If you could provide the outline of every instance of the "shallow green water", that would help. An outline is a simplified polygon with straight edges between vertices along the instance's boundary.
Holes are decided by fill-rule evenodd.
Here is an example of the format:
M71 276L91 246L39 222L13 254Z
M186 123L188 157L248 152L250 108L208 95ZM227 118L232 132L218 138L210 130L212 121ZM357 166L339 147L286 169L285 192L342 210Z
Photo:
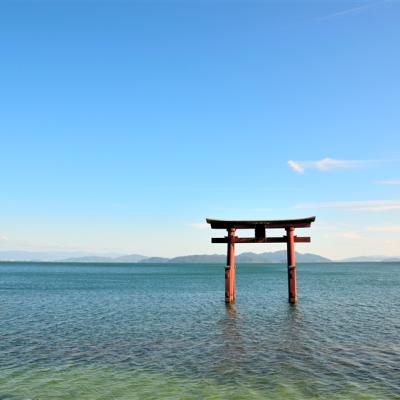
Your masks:
M226 308L223 301L224 267L219 265L122 265L8 264L0 264L0 399L229 399L255 398L281 399L400 399L400 265L395 263L339 264L298 265L299 303L295 308L287 304L286 268L282 265L239 265L237 272L237 298L235 306Z

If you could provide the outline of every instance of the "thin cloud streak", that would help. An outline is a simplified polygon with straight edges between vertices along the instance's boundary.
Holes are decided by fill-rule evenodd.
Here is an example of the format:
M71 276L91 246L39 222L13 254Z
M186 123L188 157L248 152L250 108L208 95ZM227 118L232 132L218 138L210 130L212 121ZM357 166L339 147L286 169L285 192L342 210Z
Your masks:
M349 239L354 240L358 240L362 239L362 236L356 231L344 231L340 232L337 232L336 235L337 237Z
M303 173L305 168L302 165L302 164L293 160L289 160L288 163L288 164L294 171L299 173Z
M298 173L303 173L307 169L316 169L320 171L326 171L331 169L346 168L352 168L359 167L363 166L372 162L371 160L343 160L333 159L328 157L320 160L310 161L301 161L289 160L288 163L289 167L294 171Z
M352 15L361 13L368 10L369 9L380 5L388 2L388 0L382 0L384 1L379 1L371 3L356 7L354 7L323 16L315 19L317 21L322 21L331 19L339 17Z
M207 223L203 222L199 223L192 223L186 224L189 226L193 228L199 230L203 230L211 228L209 227L211 226Z
M314 203L309 203L299 204L295 206L295 208L302 209L344 209L360 211L373 212L387 211L400 209L400 200L361 200L359 201L338 201L334 202Z
M387 180L383 180L375 182L378 184L385 185L400 185L400 179L389 179Z
M392 232L393 233L400 232L400 225L391 225L387 226L371 226L367 227L367 231L371 232L386 233L384 232L388 233Z

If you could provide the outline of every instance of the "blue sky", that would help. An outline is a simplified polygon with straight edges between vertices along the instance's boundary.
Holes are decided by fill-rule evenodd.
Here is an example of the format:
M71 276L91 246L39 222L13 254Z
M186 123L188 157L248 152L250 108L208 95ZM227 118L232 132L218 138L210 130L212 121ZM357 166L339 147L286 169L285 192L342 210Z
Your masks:
M298 251L316 252L332 258L376 254L400 255L400 45L400 1L316 1L298 2L163 1L6 1L0 3L0 114L1 158L0 249L111 251L166 256L182 254L225 252L224 246L210 244L211 230L204 226L205 217L234 218L284 218L317 215L317 220L310 232L313 243L298 246ZM282 246L243 245L238 251L269 251Z

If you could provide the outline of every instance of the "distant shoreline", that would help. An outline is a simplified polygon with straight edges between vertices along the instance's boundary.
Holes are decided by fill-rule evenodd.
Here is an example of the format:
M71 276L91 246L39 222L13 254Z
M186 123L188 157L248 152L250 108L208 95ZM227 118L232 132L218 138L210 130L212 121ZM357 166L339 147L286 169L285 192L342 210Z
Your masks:
M211 261L203 262L165 262L161 263L153 262L114 262L110 261L104 262L74 261L66 261L62 260L58 261L22 260L0 260L0 264L53 264L76 265L104 265L127 266L135 265L146 266L161 265L165 266L182 265L188 264L195 265L225 264L219 261L209 262ZM400 263L400 260L365 261L351 261L331 260L329 261L299 262L295 263L298 265L307 264L384 264L391 264ZM250 264L257 265L277 265L286 264L286 261L268 262L252 262L240 261L235 263L238 265Z
M68 263L129 264L133 263L150 264L185 264L226 263L226 254L197 254L172 257L145 256L140 254L128 254L124 255L112 253L102 254L75 252L63 252L59 251L47 252L11 251L0 251L0 262L47 262ZM304 253L296 252L296 264L304 263L357 262L400 262L400 257L392 257L380 255L354 257L334 260L312 253ZM279 250L277 251L265 252L261 253L247 252L240 253L236 255L236 263L266 264L287 263L287 257L286 250Z

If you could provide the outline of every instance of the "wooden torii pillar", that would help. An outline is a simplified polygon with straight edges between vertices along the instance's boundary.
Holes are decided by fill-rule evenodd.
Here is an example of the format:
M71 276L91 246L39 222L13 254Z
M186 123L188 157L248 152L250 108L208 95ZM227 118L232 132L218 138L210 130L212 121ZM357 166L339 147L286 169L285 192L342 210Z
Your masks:
M294 304L297 302L297 291L295 253L294 242L306 243L311 241L310 237L299 237L294 235L295 228L307 228L311 226L311 223L315 221L315 216L301 219L279 220L220 220L207 218L206 221L210 224L212 229L226 229L228 234L223 238L212 238L212 243L227 243L227 261L225 269L225 303L233 303L235 299L235 243L287 243L288 284L288 295L289 303ZM266 235L266 229L280 229L278 228L286 229L286 235L279 237L270 237ZM254 229L255 233L254 237L236 237L236 229Z

